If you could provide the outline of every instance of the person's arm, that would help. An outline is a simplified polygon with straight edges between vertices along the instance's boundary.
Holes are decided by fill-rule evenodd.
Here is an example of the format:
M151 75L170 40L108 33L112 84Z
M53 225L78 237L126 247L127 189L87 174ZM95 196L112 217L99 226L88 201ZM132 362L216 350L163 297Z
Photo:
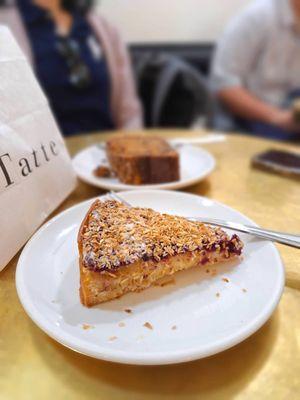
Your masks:
M269 28L268 23L269 20L268 15L269 11L266 7L264 3L256 3L238 16L231 22L225 31L218 44L214 57L211 74L211 82L213 91L215 95L228 110L236 116L254 121L258 121L274 125L289 130L294 130L291 111L282 110L259 99L246 88L247 79L251 74L253 69L257 67L256 63L264 49L265 39Z
M128 50L121 37L117 29L112 25L102 16L94 13L90 13L87 18L104 47L110 72L112 84L112 111L116 128L123 130L138 130L143 128L143 115L141 103L137 95L132 67Z
M116 106L118 117L118 128L124 130L137 130L143 128L143 115L141 103L137 94L133 71L128 49L117 30L114 31L114 46L116 54L117 65L119 78L119 97L117 100Z
M286 130L297 130L293 122L293 116L291 110L282 110L277 108L262 101L253 95L247 90L245 88L236 86L222 89L219 91L218 96L222 102L234 115L254 121L258 121L273 125Z

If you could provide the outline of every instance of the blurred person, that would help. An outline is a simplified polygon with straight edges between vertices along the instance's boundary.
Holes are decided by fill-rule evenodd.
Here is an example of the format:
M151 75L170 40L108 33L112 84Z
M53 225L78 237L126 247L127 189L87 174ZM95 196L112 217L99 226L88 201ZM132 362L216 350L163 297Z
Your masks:
M57 121L64 135L70 135L82 132L86 132L119 129L138 129L142 127L142 116L140 103L137 97L128 52L116 29L101 16L97 15L91 10L92 2L87 0L6 0L6 4L1 0L2 4L0 8L0 22L9 26L21 47L33 65L37 77L47 96Z
M220 106L215 118L215 128L229 130L234 129L247 131L259 136L264 136L281 140L300 140L300 125L294 122L292 107L293 99L300 97L300 0L259 0L253 2L231 22L218 43L212 66L211 75L212 90L215 94Z

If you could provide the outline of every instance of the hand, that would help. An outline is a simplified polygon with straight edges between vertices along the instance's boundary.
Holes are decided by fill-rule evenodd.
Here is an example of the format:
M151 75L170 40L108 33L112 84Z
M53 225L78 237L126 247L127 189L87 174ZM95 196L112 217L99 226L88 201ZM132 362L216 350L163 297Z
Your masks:
M279 128L289 132L300 132L300 125L294 122L293 113L291 110L282 110L278 109L273 112L272 113L269 120L269 123Z

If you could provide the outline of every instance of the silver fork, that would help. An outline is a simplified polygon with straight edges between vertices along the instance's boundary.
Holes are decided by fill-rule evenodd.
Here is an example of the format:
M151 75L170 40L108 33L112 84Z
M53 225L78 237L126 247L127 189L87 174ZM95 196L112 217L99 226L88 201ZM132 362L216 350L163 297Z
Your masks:
M300 249L300 235L292 234L270 230L242 224L241 223L225 221L217 219L207 218L185 217L187 220L200 222L215 226L221 227L240 232L248 234L259 238L264 239L286 245L292 247ZM107 196L112 199L120 202L128 206L128 207L132 207L132 205L114 192L112 190Z

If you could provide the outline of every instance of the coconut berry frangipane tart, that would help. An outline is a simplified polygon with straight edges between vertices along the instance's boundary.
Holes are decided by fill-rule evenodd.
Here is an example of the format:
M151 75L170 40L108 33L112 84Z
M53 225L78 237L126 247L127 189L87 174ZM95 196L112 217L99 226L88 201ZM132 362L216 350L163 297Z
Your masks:
M89 209L81 225L78 236L79 259L80 269L80 295L82 304L89 307L121 296L126 293L145 289L164 277L172 275L178 271L198 266L209 265L230 260L239 256L242 252L243 244L237 235L229 236L222 229L213 227L197 222L189 221L184 218L159 213L151 209L130 207L117 201L111 200L104 201L96 200Z

